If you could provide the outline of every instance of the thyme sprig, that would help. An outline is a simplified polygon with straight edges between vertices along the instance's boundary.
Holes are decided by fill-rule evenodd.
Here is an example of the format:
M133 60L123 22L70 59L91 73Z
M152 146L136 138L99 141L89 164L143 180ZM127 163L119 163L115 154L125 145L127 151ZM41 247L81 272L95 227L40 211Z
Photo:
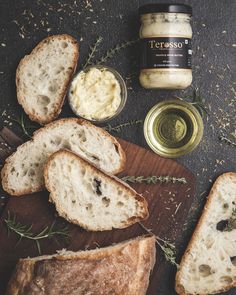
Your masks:
M120 133L124 127L131 126L143 123L143 120L133 120L123 123L120 124L116 126L111 126L113 125L108 124L104 127L102 128L109 132L113 131L114 132Z
M226 226L223 231L233 231L231 230L236 229L236 208L232 210L232 214L230 218L229 217L228 222Z
M156 242L159 247L160 247L164 254L166 260L177 267L177 269L179 268L179 264L176 261L176 248L174 244L157 236L158 235L154 235L155 237ZM140 221L139 224L147 233L148 233L153 235L152 231L144 226Z
M42 231L37 234L33 234L32 229L33 225L28 226L26 225L21 224L20 222L16 221L16 216L15 214L12 218L11 216L9 212L8 211L8 215L6 219L4 220L6 224L8 231L8 235L9 235L11 231L18 235L19 236L19 240L16 244L16 246L20 243L22 239L27 239L32 240L36 243L39 255L41 252L40 242L41 240L49 238L49 239L54 237L55 239L55 236L60 236L64 238L64 239L68 239L70 237L69 232L67 227L65 227L61 229L55 229L55 225L56 221L53 222L50 227L46 226Z
M17 123L21 128L25 136L26 136L29 138L33 137L29 134L29 133L27 129L37 129L37 127L32 125L26 126L25 119L24 120L24 116L22 113L19 117L13 118L11 120Z
M134 40L127 41L121 42L123 43L118 44L113 48L108 50L105 54L106 55L102 56L99 60L97 60L95 64L101 64L107 62L107 60L111 58L116 54L122 49L126 48L138 42L138 39L134 39Z
M208 109L207 108L204 103L204 100L200 93L199 89L195 88L192 95L187 95L183 97L176 96L177 98L181 100L186 101L195 107L203 118L204 115L209 115Z
M236 142L235 142L228 138L226 134L222 133L221 133L219 137L219 140L222 141L223 141L228 144L232 146L235 146L236 148Z
M100 44L103 40L103 39L100 35L96 40L93 46L90 46L90 52L87 59L86 59L85 63L82 68L84 69L85 68L88 66L93 64L92 61L92 60L95 56L95 54L97 51L97 49Z
M149 184L166 183L177 183L186 184L187 182L186 178L182 177L180 178L167 175L168 176L159 176L153 175L151 176L146 176L148 177L140 176L126 176L122 177L122 180L126 182L133 183L144 183Z

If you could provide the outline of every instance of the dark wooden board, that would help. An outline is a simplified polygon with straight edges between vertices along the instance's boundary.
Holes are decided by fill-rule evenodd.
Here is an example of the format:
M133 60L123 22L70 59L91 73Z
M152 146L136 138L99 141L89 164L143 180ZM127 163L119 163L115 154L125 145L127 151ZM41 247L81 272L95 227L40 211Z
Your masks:
M70 243L66 243L61 240L59 244L52 240L46 240L41 243L42 254L48 254L55 253L55 251L65 247L71 250L75 250L91 249L98 246L103 247L132 238L145 233L139 224L134 225L126 229L94 233L88 232L75 225L70 224L58 217L53 205L48 203L48 192L43 192L21 197L11 197L8 202L1 216L0 229L0 294L4 294L3 293L12 271L19 257L38 256L36 245L33 241L23 240L16 248L17 236L11 232L8 238L7 231L4 221L8 212L17 216L17 220L28 225L33 224L33 231L37 232L41 229L50 224L57 218L59 227L66 224L69 226L71 237ZM153 185L139 184L131 185L148 200L150 216L143 224L161 238L165 238L175 243L178 249L182 242L181 236L195 190L195 180L193 174L183 166L172 160L163 158L156 155L150 151L120 139L119 140L125 151L127 158L126 170L120 175L172 175L178 177L185 177L187 180L187 184L157 184ZM155 267L150 280L150 284L147 295L162 294L162 289L169 289L169 294L174 294L174 283L175 267L166 262L160 249L157 245L157 259Z

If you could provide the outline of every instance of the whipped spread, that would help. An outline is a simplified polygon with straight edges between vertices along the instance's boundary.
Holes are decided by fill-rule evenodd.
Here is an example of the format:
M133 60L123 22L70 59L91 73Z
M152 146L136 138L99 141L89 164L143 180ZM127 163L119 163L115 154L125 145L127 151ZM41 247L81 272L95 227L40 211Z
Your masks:
M70 102L71 106L76 113L80 116L90 120L102 120L113 116L116 112L120 105L121 101L121 88L119 83L114 74L106 68L99 68L93 67L86 71L82 71L76 76L72 82L69 95Z

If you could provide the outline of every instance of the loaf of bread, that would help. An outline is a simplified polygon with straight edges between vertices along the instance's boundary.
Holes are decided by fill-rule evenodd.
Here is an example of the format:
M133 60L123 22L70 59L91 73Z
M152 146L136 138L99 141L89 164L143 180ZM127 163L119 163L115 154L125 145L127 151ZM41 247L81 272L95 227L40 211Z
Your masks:
M45 166L44 172L45 184L50 194L49 200L54 203L58 214L71 222L77 224L86 229L92 231L97 231L110 230L113 228L125 228L139 221L148 217L147 201L129 186L117 178L104 172L99 170L93 165L70 151L64 150L60 150L52 155Z
M16 81L17 97L19 104L21 104L25 112L29 115L30 119L44 125L54 120L59 114L61 110L67 90L69 84L77 65L78 55L78 43L74 38L65 34L51 36L43 40L34 48L32 52L21 60L16 71Z
M10 280L7 290L6 295L108 295L145 295L148 287L150 273L155 263L155 238L153 237L140 237L114 245L109 247L86 251L75 252L67 251L62 251L58 254L33 258L20 259Z
M31 140L19 146L16 152L7 159L1 173L2 177L2 186L9 194L18 196L35 192L44 189L43 167L49 156L53 153L61 149L68 149L77 153L93 163L100 168L107 172L114 174L119 172L124 168L125 160L125 155L117 140L104 130L95 126L88 122L77 118L69 118L55 121L40 129L36 132Z
M202 215L199 221L191 240L183 257L178 271L176 277L176 289L177 293L182 295L215 294L229 289L236 286L236 173L227 173L220 176L216 181L213 186L209 196Z

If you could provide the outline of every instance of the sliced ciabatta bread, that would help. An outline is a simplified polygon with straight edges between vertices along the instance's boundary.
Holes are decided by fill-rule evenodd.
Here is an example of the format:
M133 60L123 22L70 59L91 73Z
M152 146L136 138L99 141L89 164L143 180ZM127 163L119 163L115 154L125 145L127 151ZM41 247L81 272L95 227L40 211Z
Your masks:
M49 156L60 149L69 149L79 154L93 163L100 168L110 173L114 174L119 172L124 168L125 160L125 155L120 145L114 137L102 129L97 127L86 121L75 118L70 118L66 119L61 119L49 124L43 128L39 129L34 135L32 139L18 147L17 151L7 159L1 173L2 179L2 186L9 194L18 196L39 191L44 188L43 167Z
M51 156L45 166L44 173L45 185L50 193L50 201L54 203L59 215L71 222L79 225L87 230L96 231L110 230L113 228L125 228L139 221L148 217L147 203L143 197L137 193L129 186L117 178L104 172L99 170L93 165L77 155L67 150L60 150Z
M78 43L73 37L65 34L51 36L43 40L34 48L32 52L21 60L16 71L16 81L17 97L18 101L22 106L25 112L29 115L30 119L44 125L54 120L60 114L61 110L67 90L69 84L77 65L78 55Z
M236 173L227 173L220 176L216 181L213 186L209 196L202 215L199 221L191 240L183 257L178 271L176 277L176 289L177 293L182 295L215 294L229 289L236 286Z
M20 259L10 280L7 290L6 295L33 295L39 295L43 294L48 295L115 295L145 295L148 287L150 273L155 263L155 237L138 237L138 238L123 242L109 247L86 251L73 252L69 251L62 251L58 254L33 258Z

